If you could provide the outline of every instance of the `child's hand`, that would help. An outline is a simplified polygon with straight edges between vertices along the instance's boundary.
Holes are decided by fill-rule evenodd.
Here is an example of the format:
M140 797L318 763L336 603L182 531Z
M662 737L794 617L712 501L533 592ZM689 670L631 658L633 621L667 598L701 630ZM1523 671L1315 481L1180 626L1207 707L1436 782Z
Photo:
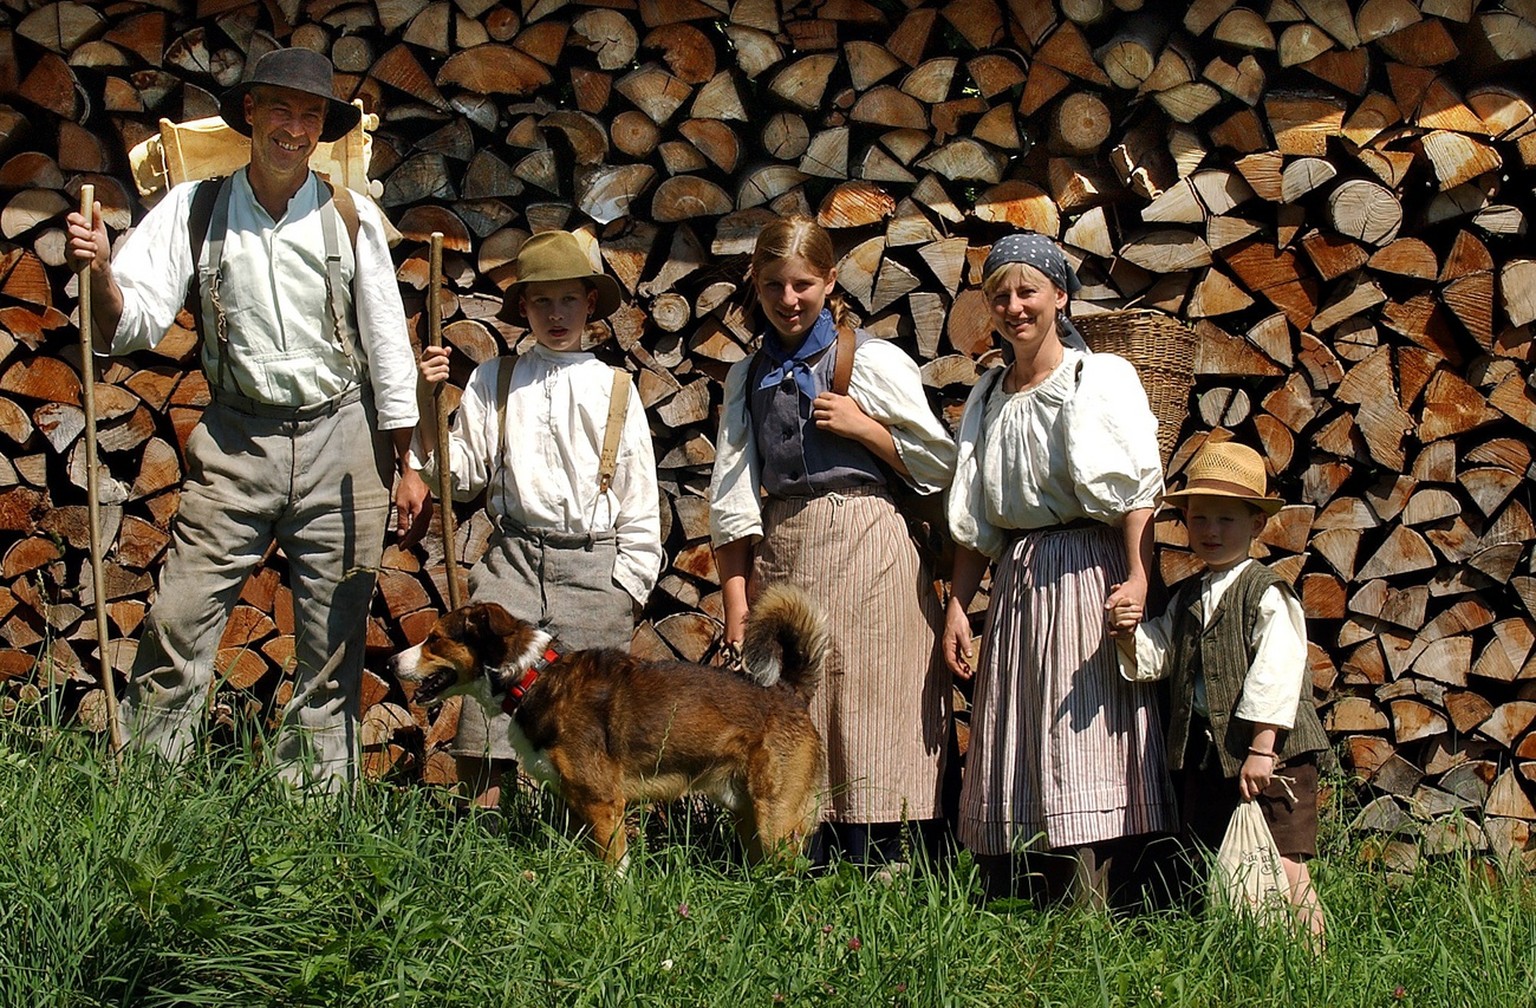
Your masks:
M436 384L447 380L449 373L449 364L450 348L443 346L425 348L418 363L418 370L421 380L428 384Z
M1104 604L1109 633L1114 638L1130 637L1144 617L1144 596L1125 590L1125 584L1117 584L1111 587L1111 594Z
M1240 793L1243 801L1251 801L1266 789L1272 781L1275 763L1275 756L1250 753L1241 766L1238 781Z
M824 391L812 403L811 416L818 428L854 440L860 440L868 433L870 423L878 424L863 411L852 397Z

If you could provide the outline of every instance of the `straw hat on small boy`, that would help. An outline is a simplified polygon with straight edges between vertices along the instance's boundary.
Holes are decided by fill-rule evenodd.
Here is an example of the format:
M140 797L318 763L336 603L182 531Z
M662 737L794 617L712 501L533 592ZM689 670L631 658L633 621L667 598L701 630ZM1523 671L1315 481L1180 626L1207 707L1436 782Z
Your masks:
M1181 490L1165 494L1163 501L1176 507L1184 507L1192 495L1237 499L1253 505L1266 515L1273 515L1284 506L1284 501L1266 494L1267 479L1264 461L1256 451L1245 445L1229 440L1217 440L1214 433L1185 469L1185 485Z
M577 235L561 230L541 232L530 237L519 250L515 263L516 280L505 289L503 307L498 314L501 319L525 327L529 324L521 304L524 286L531 283L582 280L591 283L597 292L597 302L589 322L605 318L620 306L622 297L618 282L598 268Z
M245 78L225 92L220 101L220 114L228 125L245 136L251 136L251 127L245 115L243 98L256 87L265 85L284 88L320 97L326 99L326 116L320 137L321 142L333 142L340 139L358 124L361 114L359 107L335 97L332 64L324 55L308 49L296 47L271 50L257 59Z

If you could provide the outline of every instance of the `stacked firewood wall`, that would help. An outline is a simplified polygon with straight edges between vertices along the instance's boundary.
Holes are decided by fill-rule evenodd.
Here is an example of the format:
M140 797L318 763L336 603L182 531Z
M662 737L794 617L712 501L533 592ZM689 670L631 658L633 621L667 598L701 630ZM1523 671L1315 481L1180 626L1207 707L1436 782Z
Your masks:
M338 88L380 115L371 153L376 198L402 236L395 250L414 333L424 334L427 235L446 233L444 324L460 386L475 363L516 348L525 335L493 318L513 255L531 231L588 228L629 303L591 336L599 353L633 371L656 437L667 563L634 645L646 654L710 658L721 609L707 533L707 488L722 378L754 338L741 303L744 260L759 224L775 213L806 212L830 228L841 249L840 286L866 325L910 352L951 424L991 342L978 269L991 241L1021 226L1059 237L1080 266L1079 312L1150 306L1183 318L1199 332L1195 383L1169 471L1174 474L1214 426L1262 447L1288 507L1266 529L1261 552L1296 584L1309 615L1316 700L1365 804L1357 824L1387 837L1377 848L1394 863L1457 846L1531 853L1536 785L1536 584L1531 494L1536 266L1525 237L1536 183L1536 4L1526 0L1199 0L1185 5L1122 0L599 0L125 0L112 4L0 0L0 689L8 709L57 687L87 725L102 725L88 559L74 277L64 259L63 214L90 181L116 234L142 215L125 154L159 123L208 115L248 62L275 45L311 46L335 61ZM208 399L190 333L179 328L156 353L108 363L97 387L112 663L128 668L177 504L182 442ZM444 604L444 549L435 532L415 551L389 549L368 637L367 738L370 771L445 782L452 710L431 719L381 673L385 654L420 637ZM281 555L272 556L244 592L221 651L220 717L260 717L283 699L293 629ZM1159 520L1160 569L1170 583L1195 570L1176 521ZM464 506L454 559L472 564L490 531L482 514Z

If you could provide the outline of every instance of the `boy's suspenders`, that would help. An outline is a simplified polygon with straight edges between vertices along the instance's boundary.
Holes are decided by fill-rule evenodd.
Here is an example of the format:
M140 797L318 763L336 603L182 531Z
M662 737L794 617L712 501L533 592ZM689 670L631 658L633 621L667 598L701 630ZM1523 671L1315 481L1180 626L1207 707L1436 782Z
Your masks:
M627 372L614 368L610 403L599 467L599 495L607 494L616 471L619 443L626 414L630 388Z
M626 371L613 367L610 401L600 459L598 476L600 496L609 492L616 471L619 445L630 391L630 383ZM506 449L506 404L510 394L511 382L515 359L508 357L499 362L497 377L497 407L499 443L497 460L504 460Z
M200 181L191 199L189 218L189 238L194 268L197 272L198 284L188 295L188 307L194 317L198 334L206 343L207 329L202 310L201 292L205 283L214 309L218 364L215 387L233 391L227 384L228 331L227 320L220 298L223 247L228 228L228 210L232 178L225 175ZM342 336L341 320L345 314L339 300L343 287L339 241L334 218L340 215L355 253L360 223L357 208L350 192L345 186L335 186L321 176L327 195L324 201L333 204L336 214L323 214L322 227L326 265L325 280L327 306L333 339L340 345L355 373L358 367L353 341ZM206 267L200 263L205 244L208 252Z

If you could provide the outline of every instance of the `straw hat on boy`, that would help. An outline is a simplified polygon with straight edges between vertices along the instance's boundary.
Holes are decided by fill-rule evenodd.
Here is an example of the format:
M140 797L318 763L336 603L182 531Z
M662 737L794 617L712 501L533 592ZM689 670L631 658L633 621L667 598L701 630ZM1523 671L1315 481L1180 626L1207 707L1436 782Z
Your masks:
M1192 495L1236 499L1251 504L1267 515L1273 515L1284 505L1284 501L1266 494L1267 476L1264 461L1256 451L1245 445L1229 440L1230 435L1221 430L1212 433L1185 469L1185 481L1183 489L1165 494L1164 502L1176 507L1184 507Z
M505 320L525 327L529 324L521 306L523 289L529 283L581 280L591 284L597 292L596 306L588 322L604 319L620 306L622 297L618 282L596 266L577 235L561 230L539 232L526 241L517 254L515 265L516 280L506 288L502 310L497 314Z

